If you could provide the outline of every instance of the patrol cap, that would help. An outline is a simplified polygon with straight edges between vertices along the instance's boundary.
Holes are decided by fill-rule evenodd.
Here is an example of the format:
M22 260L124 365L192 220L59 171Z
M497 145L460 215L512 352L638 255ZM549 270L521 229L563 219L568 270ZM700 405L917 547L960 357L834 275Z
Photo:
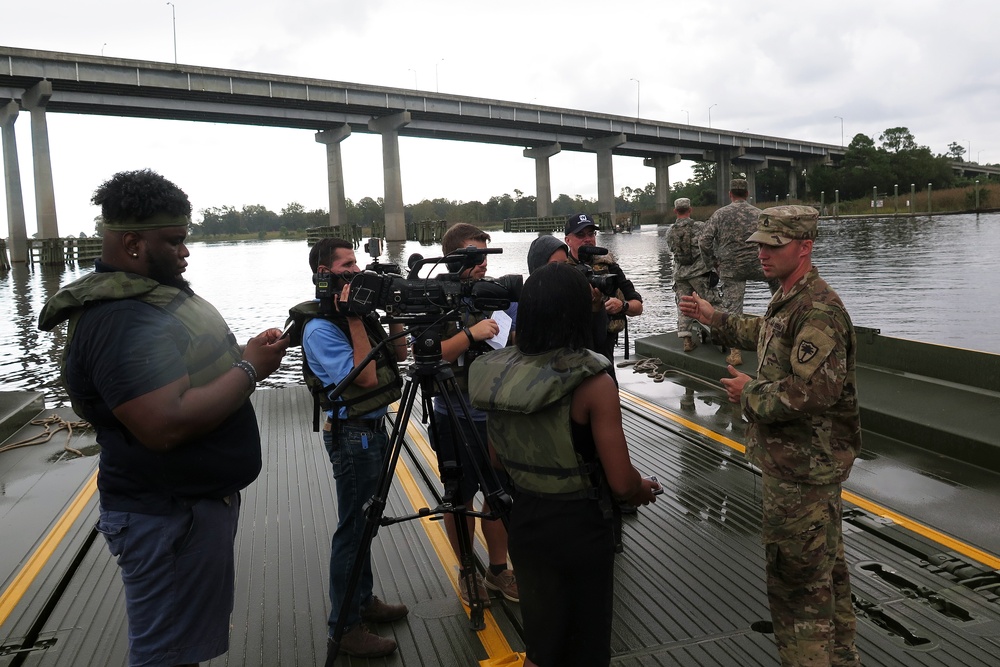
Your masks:
M675 199L674 204L674 209L680 209L691 208L691 202L689 198L682 198Z
M565 227L565 235L574 234L590 226L597 228L597 224L587 213L579 213L568 217Z
M730 191L737 190L742 190L749 191L749 186L747 180L742 178L731 179L730 186Z
M768 208L762 211L758 217L758 230L747 239L746 243L760 243L773 246L782 246L794 240L816 239L819 213L814 207L798 205L788 205Z

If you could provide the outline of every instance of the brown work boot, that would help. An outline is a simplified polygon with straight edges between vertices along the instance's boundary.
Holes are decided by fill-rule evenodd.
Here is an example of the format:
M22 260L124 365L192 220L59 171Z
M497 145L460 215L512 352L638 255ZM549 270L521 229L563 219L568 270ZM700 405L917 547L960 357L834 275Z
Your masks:
M408 614L408 608L403 603L395 604L390 604L383 601L377 596L373 595L369 604L361 609L361 616L362 620L368 623L390 623L403 618Z
M743 363L741 354L740 350L731 347L729 353L726 359L727 364L734 366L739 366Z
M697 348L697 343L692 336L683 337L683 351L686 353L692 352Z
M396 651L397 645L393 639L385 638L370 632L364 624L358 624L342 635L340 645L339 652L349 656L363 658L377 658L386 656Z

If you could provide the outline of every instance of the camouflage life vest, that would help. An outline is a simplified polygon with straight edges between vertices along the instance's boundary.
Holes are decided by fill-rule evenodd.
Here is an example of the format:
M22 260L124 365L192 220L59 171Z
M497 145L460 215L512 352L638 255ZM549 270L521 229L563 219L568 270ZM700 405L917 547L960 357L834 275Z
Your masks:
M39 317L39 328L47 332L65 320L69 321L67 342L59 365L64 376L66 357L78 322L87 307L103 302L134 298L155 307L172 316L182 324L190 336L190 341L183 355L191 386L195 387L207 384L231 368L242 356L238 343L224 319L210 303L198 296L139 275L120 271L92 273L60 289L44 306ZM74 403L73 408L80 414L79 406Z
M400 398L402 384L392 346L385 346L380 354L375 358L377 383L374 388L362 388L353 383L344 390L335 402L330 400L329 393L337 384L326 385L312 370L303 351L302 358L303 377L314 398L313 423L314 431L319 431L319 409L336 412L345 407L348 418L356 418L388 405ZM346 317L337 313L328 315L319 314L319 302L310 299L289 309L289 319L295 323L289 333L291 346L301 346L304 327L311 320L317 318L325 319L339 328L351 342L350 330ZM375 316L361 317L372 349L389 337Z
M585 460L575 449L572 437L570 412L573 392L584 380L608 369L611 364L605 358L587 350L561 349L538 355L525 355L513 346L484 356L473 362L470 374L470 398L473 406L491 412L487 424L489 439L518 490L533 495L558 499L598 498L604 485L603 472L597 459Z

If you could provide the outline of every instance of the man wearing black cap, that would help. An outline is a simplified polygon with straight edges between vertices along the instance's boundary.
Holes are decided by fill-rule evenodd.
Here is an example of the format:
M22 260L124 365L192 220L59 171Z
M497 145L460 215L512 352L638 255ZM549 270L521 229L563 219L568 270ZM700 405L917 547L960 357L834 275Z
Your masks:
M608 297L592 287L594 313L602 313L601 317L607 317L607 324L601 331L595 330L594 349L613 362L618 333L625 328L625 318L639 316L643 310L643 299L611 255L607 254L594 257L594 274L615 274L618 278L616 295ZM571 264L580 264L579 248L585 246L596 246L597 225L587 213L579 213L568 217L565 227L565 240L570 252L569 260ZM614 379L614 364L610 371Z
M100 512L97 524L118 564L124 584L129 640L129 665L177 665L204 662L227 651L234 590L234 544L240 505L240 491L256 479L262 466L260 433L249 397L258 382L276 371L289 343L277 328L267 330L240 346L216 308L193 293L183 276L189 254L185 242L192 208L186 194L171 182L149 170L118 173L98 188L91 201L102 208L103 250L93 272L64 287L47 302L40 315L39 328L48 331L68 319L68 340L61 364L63 381L76 412L94 425L101 450L98 481Z

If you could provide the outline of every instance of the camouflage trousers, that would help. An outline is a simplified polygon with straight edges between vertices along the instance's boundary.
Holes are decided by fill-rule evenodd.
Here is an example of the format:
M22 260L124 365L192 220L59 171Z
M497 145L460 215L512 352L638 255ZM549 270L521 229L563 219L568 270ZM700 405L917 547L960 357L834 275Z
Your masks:
M860 666L860 659L855 646L856 619L852 604L849 572L845 559L842 530L841 484L811 485L784 481L765 474L763 478L763 535L767 558L767 591L776 641L782 665L799 667Z
M738 280L727 277L721 278L719 287L720 291L721 309L731 314L742 314L747 280ZM766 281L771 292L773 295L780 287L780 282L776 280Z
M701 275L683 279L675 279L672 287L675 297L675 304L679 305L682 296L691 295L694 291L714 305L718 305L718 299L716 291L710 287L708 273ZM697 321L681 313L678 307L677 332L680 337L689 337L696 333L702 327Z

